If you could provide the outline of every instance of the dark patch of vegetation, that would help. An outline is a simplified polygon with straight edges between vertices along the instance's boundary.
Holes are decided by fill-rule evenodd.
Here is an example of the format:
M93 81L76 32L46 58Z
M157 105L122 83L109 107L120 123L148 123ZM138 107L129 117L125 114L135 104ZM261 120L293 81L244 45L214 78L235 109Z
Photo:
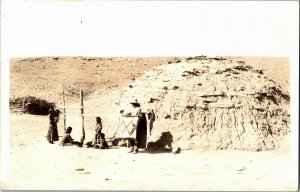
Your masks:
M37 115L47 115L49 110L51 107L55 107L55 103L49 102L45 100L38 98L30 96L26 96L28 97L20 97L12 99L10 99L9 103L11 110L12 108L17 109L19 109L26 113Z

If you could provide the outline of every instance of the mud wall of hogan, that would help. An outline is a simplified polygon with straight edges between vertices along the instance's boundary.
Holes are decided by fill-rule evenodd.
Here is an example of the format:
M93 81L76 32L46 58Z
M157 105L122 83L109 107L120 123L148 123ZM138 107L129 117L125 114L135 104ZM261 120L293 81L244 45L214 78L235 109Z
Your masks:
M129 87L124 88L124 92L120 100L119 107L115 115L122 109L126 107L131 100L136 99L141 103L142 112L146 112L149 109L153 109L156 115L156 119L150 140L154 142L158 140L163 132L169 131L173 137L172 146L178 146L184 149L227 149L254 150L254 151L275 149L280 147L280 142L283 136L289 133L290 118L289 107L289 94L284 92L275 82L267 78L262 72L242 63L225 60L204 59L198 60L187 60L180 62L157 67L130 83Z

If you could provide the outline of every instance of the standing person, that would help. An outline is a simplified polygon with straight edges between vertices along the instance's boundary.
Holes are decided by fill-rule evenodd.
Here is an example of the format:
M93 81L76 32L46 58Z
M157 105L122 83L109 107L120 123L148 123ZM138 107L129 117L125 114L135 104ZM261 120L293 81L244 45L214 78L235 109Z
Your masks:
M65 133L61 140L59 144L61 146L72 146L74 142L73 141L72 136L71 138L72 127L68 127L65 131Z
M58 136L57 123L59 118L59 114L57 115L52 106L49 110L49 116L48 114L49 120L49 128L48 130L47 139L50 144L54 144L54 141L58 141Z
M132 106L131 113L131 117L137 117L141 118L142 116L140 105L137 100L136 98L133 102L130 102L131 106ZM134 139L133 138L129 139L129 140L131 148L129 152L132 153L137 153L138 151L138 143L136 138ZM138 123L136 126L137 129L138 125ZM138 122L139 124L139 120L140 120L139 118Z
M153 123L155 120L155 114L153 110L154 109L152 109L148 111L147 116L147 140L146 149L147 147L149 138L151 134L151 132L153 128Z
M100 139L101 139L102 125L101 119L100 117L96 117L96 125L95 129L94 144L93 142L94 148L96 144L99 143Z

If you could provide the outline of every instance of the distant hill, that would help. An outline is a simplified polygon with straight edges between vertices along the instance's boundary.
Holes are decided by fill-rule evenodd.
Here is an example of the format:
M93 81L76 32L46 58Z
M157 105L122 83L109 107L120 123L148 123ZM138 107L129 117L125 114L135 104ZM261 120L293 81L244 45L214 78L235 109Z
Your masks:
M32 96L47 100L51 102L62 103L62 85L64 86L67 103L78 102L79 89L83 88L85 96L97 96L97 92L100 94L105 89L127 86L131 80L140 76L146 71L158 65L170 63L180 60L178 57L124 57L106 58L84 57L40 57L36 58L14 58L10 60L10 99L19 97ZM254 57L228 57L233 60L238 61L243 61L257 69L261 69L268 76L281 86L284 90L289 91L289 62L288 58Z
M78 100L79 88L83 89L85 95L90 95L91 93L98 92L104 89L115 87L123 86L131 80L141 75L144 71L161 64L165 64L172 61L177 58L171 58L167 57L163 58L158 57L146 58L102 58L80 57L43 57L39 58L21 58L11 59L10 64L10 98L14 98L28 96L35 96L52 102L61 103L62 101L62 83L64 86L67 103L71 103Z

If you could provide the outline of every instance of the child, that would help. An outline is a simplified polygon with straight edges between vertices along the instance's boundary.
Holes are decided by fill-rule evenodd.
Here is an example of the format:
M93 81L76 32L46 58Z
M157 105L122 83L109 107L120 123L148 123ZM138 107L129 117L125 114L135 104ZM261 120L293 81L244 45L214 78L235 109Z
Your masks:
M70 134L71 134L72 130L72 127L68 127L66 130L64 135L61 140L59 145L62 146L72 146L73 144L73 140Z
M96 125L95 130L94 143L92 144L97 145L95 144L99 143L99 141L101 138L102 124L101 119L100 117L96 117Z
M104 149L108 149L108 145L105 139L105 134L103 133L100 134L100 138L98 142L99 143L96 143L94 148Z

